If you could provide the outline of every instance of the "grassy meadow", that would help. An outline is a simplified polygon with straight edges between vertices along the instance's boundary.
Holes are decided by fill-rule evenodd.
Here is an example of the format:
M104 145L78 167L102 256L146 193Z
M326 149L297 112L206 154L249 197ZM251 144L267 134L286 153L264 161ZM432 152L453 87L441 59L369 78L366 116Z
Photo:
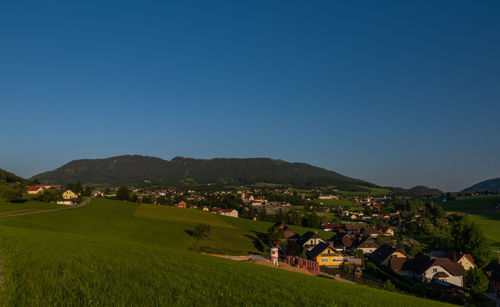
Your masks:
M500 202L500 195L490 195L488 196L483 196L463 197L453 201L441 202L441 204L446 211L468 215L471 221L478 223L481 227L493 250L500 250L500 209L496 209L493 207L495 203Z
M341 207L348 210L352 209L354 210L362 208L362 205L359 203L355 203L351 201L347 200L339 199L315 199L314 202L319 204L320 203L324 204L325 206L332 207Z
M21 216L0 218L0 253L2 257L2 272L3 282L0 292L0 306L66 306L70 305L125 306L191 305L200 306L211 305L232 306L237 305L260 306L266 305L311 306L434 306L445 305L438 302L330 280L248 263L233 261L201 254L190 250L196 241L189 233L201 222L212 225L210 240L227 242L220 248L250 250L256 247L234 241L268 227L267 223L218 216L194 210L94 199L85 207ZM254 242L250 238L245 242Z
M40 211L46 210L66 207L67 206L48 203L44 203L32 200L24 202L16 203L11 203L4 200L0 198L0 215L6 215L10 214L27 212Z

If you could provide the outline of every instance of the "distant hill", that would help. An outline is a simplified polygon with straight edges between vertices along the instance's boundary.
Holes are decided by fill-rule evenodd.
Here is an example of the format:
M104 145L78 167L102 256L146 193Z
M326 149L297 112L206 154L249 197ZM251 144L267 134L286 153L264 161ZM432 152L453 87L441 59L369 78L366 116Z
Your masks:
M55 170L36 175L31 179L37 179L44 183L56 183L63 184L80 181L85 184L120 185L139 185L147 183L162 185L190 185L215 183L229 185L238 185L262 183L288 184L296 187L335 186L339 188L350 188L360 186L374 187L377 185L360 180L347 177L332 171L302 163L292 163L281 160L265 158L251 158L241 159L231 158L197 159L177 157L169 161L153 157L134 155L127 155L101 159L86 159L72 161Z
M495 179L491 179L480 182L462 190L461 192L476 191L485 191L500 192L500 178L493 178Z
M431 188L424 186L416 186L410 189L396 188L393 188L395 187L390 188L394 193L398 195L417 196L437 197L442 195L444 193L440 190L435 188Z
M25 182L26 180L10 172L0 169L0 180L4 181L8 183L15 182Z

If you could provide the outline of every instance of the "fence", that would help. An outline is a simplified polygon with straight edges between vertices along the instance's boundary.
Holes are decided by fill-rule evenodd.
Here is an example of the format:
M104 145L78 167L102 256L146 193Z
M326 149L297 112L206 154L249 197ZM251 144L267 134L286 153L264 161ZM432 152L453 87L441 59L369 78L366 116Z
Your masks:
M309 260L294 256L286 256L285 260L285 264L286 263L295 267L296 267L308 270L311 273L315 275L319 275L320 271L319 264L315 261Z

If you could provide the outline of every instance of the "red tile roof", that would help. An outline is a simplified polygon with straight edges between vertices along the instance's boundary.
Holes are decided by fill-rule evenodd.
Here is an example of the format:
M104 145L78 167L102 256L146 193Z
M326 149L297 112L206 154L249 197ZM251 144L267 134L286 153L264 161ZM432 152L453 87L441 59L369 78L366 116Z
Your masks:
M32 186L28 188L28 191L36 191L43 187L43 185L34 185L36 186Z

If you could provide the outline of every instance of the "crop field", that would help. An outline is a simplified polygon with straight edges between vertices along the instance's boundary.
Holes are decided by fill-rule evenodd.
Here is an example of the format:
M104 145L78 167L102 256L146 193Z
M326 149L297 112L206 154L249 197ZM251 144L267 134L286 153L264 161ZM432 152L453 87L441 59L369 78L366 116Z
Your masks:
M0 198L0 216L9 214L27 212L40 211L65 207L64 205L60 205L48 203L44 203L36 201L29 201L18 203L10 203Z
M265 223L255 223L255 229L251 221L216 216L194 210L170 208L162 210L133 203L94 199L85 207L30 215L0 218L0 253L2 257L2 281L0 299L0 306L56 306L79 305L114 306L153 306L178 305L203 306L210 305L231 306L238 305L257 306L272 305L309 306L318 305L341 306L438 306L445 305L438 302L330 280L248 263L228 260L201 254L190 250L196 241L189 233L201 222L212 225L212 239L228 242L224 248L241 249L241 246L230 244L245 232L265 228ZM235 236L225 237L226 233L236 231Z
M441 202L441 204L446 211L467 214L471 221L478 223L481 227L493 250L500 250L500 209L494 208L494 204L500 201L500 196L496 195L494 196L479 196L458 198L457 200L445 202Z

